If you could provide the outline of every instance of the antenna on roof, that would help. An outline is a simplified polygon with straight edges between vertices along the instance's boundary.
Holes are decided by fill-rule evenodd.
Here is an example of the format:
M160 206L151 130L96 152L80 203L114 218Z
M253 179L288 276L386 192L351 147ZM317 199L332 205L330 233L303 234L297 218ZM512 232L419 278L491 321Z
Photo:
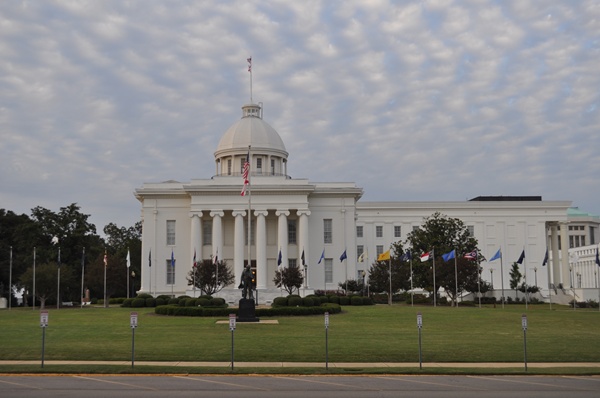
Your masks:
M251 55L248 59L247 57L248 67L248 71L250 74L250 103L253 103L252 94L252 57Z

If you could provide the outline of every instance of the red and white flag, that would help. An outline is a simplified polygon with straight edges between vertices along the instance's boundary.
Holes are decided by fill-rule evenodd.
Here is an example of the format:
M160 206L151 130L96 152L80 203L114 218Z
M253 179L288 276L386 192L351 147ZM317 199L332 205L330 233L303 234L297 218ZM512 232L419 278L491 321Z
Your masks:
M425 252L427 253L423 253L420 257L421 262L425 262L429 260L430 254L429 252Z
M246 159L244 163L242 173L243 183L243 187L241 192L241 196L245 196L247 194L247 190L249 183L249 172L250 168L249 151L246 158Z

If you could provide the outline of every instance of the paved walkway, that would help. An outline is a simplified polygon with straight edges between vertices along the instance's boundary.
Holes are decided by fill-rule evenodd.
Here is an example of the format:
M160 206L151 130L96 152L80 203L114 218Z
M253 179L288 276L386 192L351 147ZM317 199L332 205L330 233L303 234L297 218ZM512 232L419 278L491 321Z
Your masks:
M423 362L423 367L454 368L516 368L523 367L525 363L508 362L462 363L458 362L438 363ZM325 368L325 362L236 362L234 367L253 368L312 368ZM328 366L332 368L412 368L419 367L419 363L407 362L349 363L339 362L329 362ZM216 362L146 361L134 361L136 366L192 367L229 367L231 362ZM554 368L558 367L569 368L600 368L600 362L553 363L543 363L527 362L528 368ZM107 365L126 366L131 365L131 361L85 361L45 360L44 365ZM42 360L1 360L0 365L35 365L40 364Z

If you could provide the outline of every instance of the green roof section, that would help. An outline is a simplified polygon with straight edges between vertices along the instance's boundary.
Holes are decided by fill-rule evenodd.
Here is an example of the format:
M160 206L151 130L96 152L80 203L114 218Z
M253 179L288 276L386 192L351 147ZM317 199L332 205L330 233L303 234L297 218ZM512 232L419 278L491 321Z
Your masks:
M585 212L581 210L577 207L572 207L567 209L567 216L570 217L589 217L593 218L600 219L600 216L590 213Z

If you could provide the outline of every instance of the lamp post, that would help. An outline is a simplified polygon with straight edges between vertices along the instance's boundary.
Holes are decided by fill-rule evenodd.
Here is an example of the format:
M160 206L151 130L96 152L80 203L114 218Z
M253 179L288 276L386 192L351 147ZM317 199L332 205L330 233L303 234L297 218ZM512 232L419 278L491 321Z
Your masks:
M132 279L131 288L131 297L134 297L135 293L135 275L136 277L135 271L132 270L131 273L131 281Z
M494 269L492 268L490 268L491 283L491 287L492 291L494 289L493 282L493 273Z

